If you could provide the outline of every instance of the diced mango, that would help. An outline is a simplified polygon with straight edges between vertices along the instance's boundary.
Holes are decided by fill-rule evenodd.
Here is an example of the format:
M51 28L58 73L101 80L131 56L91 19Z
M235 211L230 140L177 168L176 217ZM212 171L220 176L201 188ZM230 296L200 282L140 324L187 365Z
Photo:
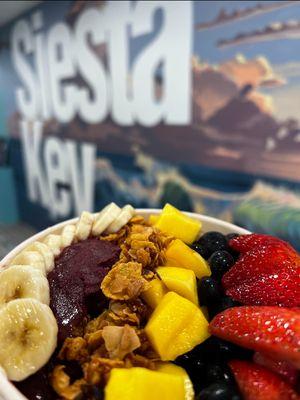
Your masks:
M188 246L182 241L177 239L172 241L168 247L165 254L166 256L166 265L171 266L185 268L193 270L197 278L201 278L205 276L211 276L211 271L209 266L205 259L199 254Z
M148 222L152 225L153 225L159 220L160 216L161 215L157 215L151 214L149 217Z
M133 368L113 368L111 371L109 380L105 388L105 400L152 400L156 399L173 400L185 400L185 381L183 376L179 375L150 370L145 368L135 367Z
M187 216L169 204L166 204L158 220L155 225L159 229L164 232L181 240L188 244L190 244L194 242L198 236L201 229L201 222Z
M145 291L142 293L142 297L145 302L153 309L158 305L168 290L164 284L160 279L153 279L153 280L149 282L149 288Z
M182 376L184 380L185 392L185 400L193 400L194 398L194 392L193 385L188 374L187 373L185 369L179 366L172 363L160 363L160 364L157 368L158 371L169 374L173 375Z
M174 292L168 292L156 308L150 318L145 328L145 331L152 345L163 361L173 360L178 356L191 350L197 345L201 343L210 336L208 329L208 322L199 308L195 304Z
M194 304L198 305L198 301L197 286L196 277L194 271L185 268L171 267L159 267L155 270L163 282L170 291L173 291L182 296L193 302Z
M168 203L166 203L162 211L162 213L166 214L169 213L173 213L182 214L182 212L175 207Z

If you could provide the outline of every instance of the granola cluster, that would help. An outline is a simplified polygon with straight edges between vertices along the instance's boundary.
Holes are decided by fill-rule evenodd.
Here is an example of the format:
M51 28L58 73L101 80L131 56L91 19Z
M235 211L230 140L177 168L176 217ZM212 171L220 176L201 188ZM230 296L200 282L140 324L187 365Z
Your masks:
M152 348L143 330L152 310L143 302L140 296L143 291L147 290L149 283L155 276L155 268L165 262L165 250L172 239L148 224L141 216L135 216L119 232L105 236L99 238L118 244L121 250L119 259L103 279L101 286L102 291L109 301L109 306L97 317L86 324L83 336L67 338L59 352L56 365L51 375L51 383L53 388L62 399L73 400L80 398L89 385L99 385L104 387L108 379L110 370L115 367L127 368L138 366L155 369L155 363L159 358ZM76 363L81 369L81 378L73 379L68 375L66 366L70 363Z

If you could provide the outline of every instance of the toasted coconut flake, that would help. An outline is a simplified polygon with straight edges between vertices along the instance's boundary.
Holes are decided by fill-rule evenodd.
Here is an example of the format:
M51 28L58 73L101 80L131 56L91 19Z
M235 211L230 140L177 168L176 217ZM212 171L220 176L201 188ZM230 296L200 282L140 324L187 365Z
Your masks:
M104 328L102 333L105 343L106 348L108 351L111 359L116 359L123 360L124 357L138 348L141 344L138 336L133 328L126 324L122 327L116 326L108 326Z
M76 399L76 397L80 395L81 391L81 387L86 383L84 379L80 379L75 381L74 383L70 385L70 378L64 371L65 366L61 365L57 365L54 369L50 379L51 379L51 383L53 388L59 396L63 399L68 400L72 400Z
M111 299L116 300L129 300L137 297L142 292L147 289L148 285L147 281L143 278L142 273L142 265L138 263L134 262L130 262L126 263L120 263L115 265L102 281L101 288L105 296Z

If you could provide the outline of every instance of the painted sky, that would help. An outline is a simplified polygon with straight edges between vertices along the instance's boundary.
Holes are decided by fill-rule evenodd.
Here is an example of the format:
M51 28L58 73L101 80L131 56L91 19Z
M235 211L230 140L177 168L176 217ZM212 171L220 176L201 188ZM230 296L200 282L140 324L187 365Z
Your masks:
M194 54L198 55L201 61L211 64L218 64L223 61L234 58L238 54L242 54L247 58L251 58L264 55L272 66L273 70L284 78L287 83L280 87L269 89L263 89L262 92L272 96L276 114L276 116L282 119L293 117L299 119L300 75L300 40L292 38L278 39L245 44L241 44L223 48L217 48L217 42L221 39L229 39L242 32L249 33L257 29L262 29L273 23L292 20L300 21L300 2L295 2L292 6L271 11L271 12L253 16L247 19L238 20L227 24L201 31L195 30L194 37ZM194 3L194 12L195 24L213 20L219 13L222 8L229 12L255 6L257 3L266 4L270 4L272 2L258 1L200 1Z

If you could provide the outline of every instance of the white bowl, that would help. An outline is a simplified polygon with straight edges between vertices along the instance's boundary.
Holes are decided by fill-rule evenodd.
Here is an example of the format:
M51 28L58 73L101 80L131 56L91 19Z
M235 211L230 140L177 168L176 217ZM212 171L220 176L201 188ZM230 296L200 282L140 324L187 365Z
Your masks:
M233 224L215 218L193 213L185 213L188 215L202 222L202 232L213 231L218 231L225 234L233 232L240 234L246 234L250 232ZM73 224L77 222L78 218L73 218L50 227L36 234L24 241L16 247L3 258L0 263L0 269L5 267L17 254L34 241L41 240L50 233L60 232L63 227L68 224ZM22 395L0 370L0 400L29 400L24 396ZM137 209L136 212L144 217L148 218L150 214L158 214L162 211L158 209Z

